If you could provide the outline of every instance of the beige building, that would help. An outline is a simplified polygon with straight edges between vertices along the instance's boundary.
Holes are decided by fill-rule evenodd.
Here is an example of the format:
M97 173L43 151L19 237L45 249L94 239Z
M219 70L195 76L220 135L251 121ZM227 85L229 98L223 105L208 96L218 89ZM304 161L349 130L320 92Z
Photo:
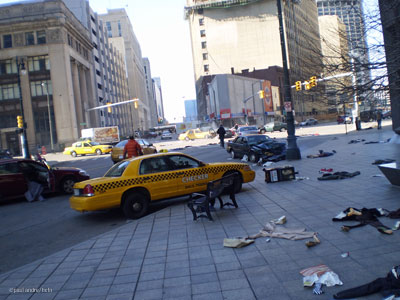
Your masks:
M148 94L148 90L146 86L146 77L140 45L136 37L129 19L126 13L125 9L113 9L107 11L107 14L99 15L99 18L103 23L107 32L108 39L123 55L125 57L125 61L127 73L129 96L130 99L137 98L140 100L137 108L134 112L134 128L147 129L153 126L151 119L151 115L156 113L152 111L153 104L152 106Z
M335 15L330 16L319 16L319 22L324 69L324 77L328 77L346 73L345 67L347 62L350 60L348 56L348 42L345 24ZM325 81L326 96L326 100L332 112L342 112L344 103L352 102L351 95L348 90L348 87L351 87L351 76L344 77L340 77Z
M194 69L197 91L199 96L199 82L205 76L210 75L246 72L262 69L266 69L271 66L283 66L277 11L277 4L275 0L217 0L188 0L185 9L186 17L189 22L191 37ZM315 75L319 76L322 67L317 8L314 0L304 0L295 4L291 1L282 2L284 9L284 23L287 40L287 48L288 64L290 71L291 84L298 80L304 81ZM296 112L307 114L316 113L322 109L310 93L300 93L293 95ZM203 98L197 101L205 101Z
M95 106L91 52L93 46L88 32L60 0L22 4L14 4L0 7L0 123L1 147L8 148L15 154L20 153L18 136L15 132L17 124L16 117L21 114L20 99L22 99L27 131L28 144L30 149L36 149L37 145L45 145L49 148L50 142L50 127L52 127L53 147L59 149L80 137L80 130L85 125L98 126L98 118L96 113L85 110ZM21 73L17 73L17 62ZM18 83L20 77L20 84L20 94ZM49 110L51 117L49 121Z

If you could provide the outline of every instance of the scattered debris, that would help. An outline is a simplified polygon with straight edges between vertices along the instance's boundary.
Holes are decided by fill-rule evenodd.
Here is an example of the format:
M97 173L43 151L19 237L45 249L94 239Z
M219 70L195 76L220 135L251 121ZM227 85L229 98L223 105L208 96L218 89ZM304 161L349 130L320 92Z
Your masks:
M342 171L340 172L330 173L326 173L322 175L323 176L316 178L319 180L330 180L343 179L355 177L355 176L360 175L360 172L358 171L350 173L346 171Z
M246 246L252 243L254 243L254 241L253 239L245 238L224 238L223 245L224 247L237 248L241 248Z
M376 160L371 164L376 165L377 165L389 163L395 162L397 160L391 159L378 159Z
M268 161L262 165L264 167L268 167L272 165L273 163L274 165L274 162Z
M248 162L248 156L245 154L241 160L243 162Z
M400 226L400 221L397 221L393 227L392 226L392 230L399 230Z
M376 175L372 175L372 177L385 177L381 174L374 174Z
M281 216L280 218L272 220L271 222L272 222L277 225L281 225L286 223L287 219L286 220L286 216Z
M268 243L271 241L270 237L269 239L268 237L265 241Z
M340 255L342 256L340 257L345 258L349 256L349 252L346 252Z
M349 141L348 145L349 144L351 144L363 142L366 140L364 139L358 139L354 140Z
M319 173L322 174L326 173L330 173L334 171L333 170L332 168L323 168L321 169L320 169Z
M303 287L311 287L315 284L313 291L314 294L319 295L323 293L322 289L322 285L329 287L336 285L343 285L343 282L339 278L339 276L335 273L328 267L322 264L316 266L305 269L299 272L303 275Z
M326 157L334 155L337 152L334 150L331 151L333 152L324 152L323 150L319 150L319 154L313 155L307 155L307 158L315 158Z
M297 181L308 180L311 178L307 177L297 177L296 175L295 180Z

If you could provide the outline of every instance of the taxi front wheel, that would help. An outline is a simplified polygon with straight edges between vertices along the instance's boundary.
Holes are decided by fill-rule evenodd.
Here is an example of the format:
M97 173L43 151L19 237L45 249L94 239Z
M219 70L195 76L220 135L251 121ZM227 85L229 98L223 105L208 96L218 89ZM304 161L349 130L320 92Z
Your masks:
M148 210L149 206L149 202L145 195L144 195L140 193L131 193L126 196L126 197L122 207L124 213L126 217L132 219L136 219L140 218L146 214Z

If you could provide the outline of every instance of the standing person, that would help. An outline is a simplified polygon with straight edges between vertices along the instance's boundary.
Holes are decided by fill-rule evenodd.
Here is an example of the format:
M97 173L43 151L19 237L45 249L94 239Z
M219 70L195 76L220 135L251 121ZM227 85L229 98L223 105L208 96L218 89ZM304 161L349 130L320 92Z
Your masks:
M128 141L124 148L123 156L124 160L126 158L130 158L135 157L141 155L143 155L140 145L135 141L134 136L130 136Z
M376 129L380 130L381 128L382 119L382 115L381 111L378 111L377 114L376 118L378 126L378 128Z
M217 133L219 136L221 147L224 148L224 137L226 133L226 131L222 124L221 124L217 131Z

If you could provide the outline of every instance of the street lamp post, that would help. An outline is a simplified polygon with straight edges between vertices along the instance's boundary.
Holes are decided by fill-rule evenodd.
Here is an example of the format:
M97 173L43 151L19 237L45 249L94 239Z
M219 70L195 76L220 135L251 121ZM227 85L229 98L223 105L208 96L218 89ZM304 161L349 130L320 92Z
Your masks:
M287 112L287 125L288 137L287 139L288 143L288 147L286 157L289 160L296 160L301 159L301 154L296 142L295 130L293 114L292 110L293 108L293 103L291 95L291 91L287 61L286 54L285 37L283 24L282 11L281 0L277 0L278 16L279 22L279 26L281 45L282 57L284 76L284 85L285 103L290 104L290 108Z
M43 82L41 83L42 87L46 86L47 104L48 112L49 122L50 138L51 146L51 150L54 152L53 132L52 127L51 115L50 104L48 89L48 84L45 82Z
M30 156L27 137L26 132L27 127L26 124L24 114L23 102L21 85L20 72L22 73L26 72L25 65L22 59L17 58L16 56L17 73L18 83L19 92L20 110L23 122L23 126L21 136L21 143L23 155L24 158L28 159L31 157Z

